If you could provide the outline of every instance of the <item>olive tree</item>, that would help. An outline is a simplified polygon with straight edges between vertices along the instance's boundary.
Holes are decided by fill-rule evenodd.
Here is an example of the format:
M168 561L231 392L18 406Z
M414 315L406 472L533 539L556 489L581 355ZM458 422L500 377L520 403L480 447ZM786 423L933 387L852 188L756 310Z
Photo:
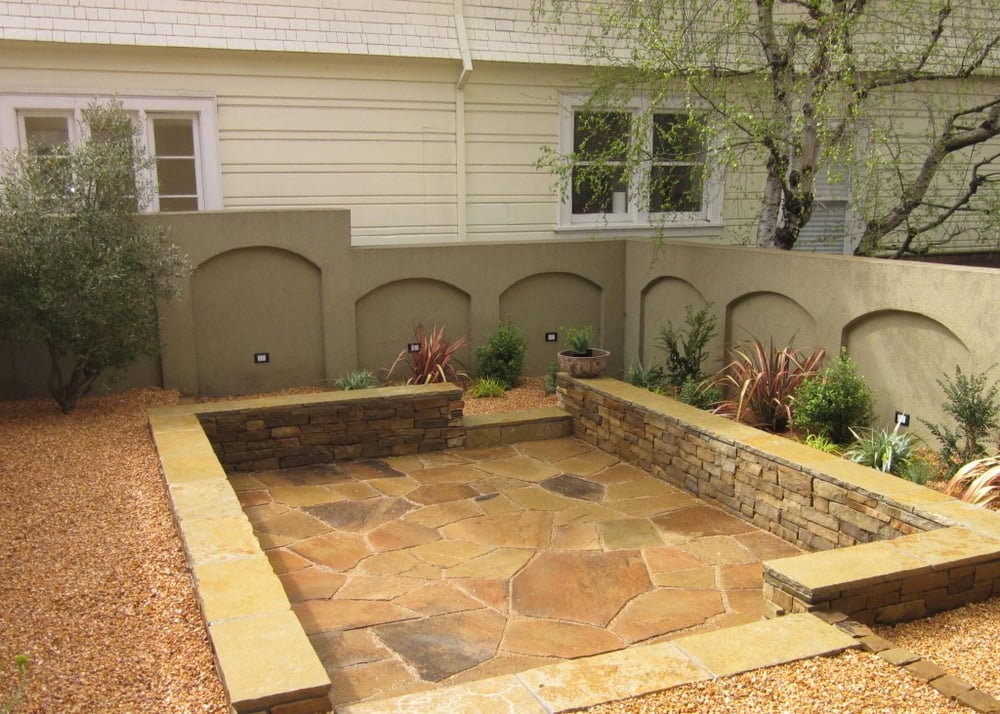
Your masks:
M92 104L81 113L80 142L56 147L31 146L6 156L0 183L0 329L21 340L44 342L50 358L48 389L64 413L69 413L101 374L123 367L141 356L157 354L159 346L157 300L172 295L186 262L160 229L141 219L137 211L150 197L149 159L142 154L133 121L118 101Z
M533 6L543 28L591 28L579 33L581 46L594 65L592 106L599 117L639 94L649 98L650 109L671 104L683 106L716 170L747 176L748 192L759 197L759 209L744 239L757 245L791 249L814 213L818 172L826 171L831 182L849 181L857 223L847 231L857 253L901 255L923 251L967 232L991 240L997 226L1000 147L993 140L1000 132L1000 26L996 22L1000 0L727 0L534 0ZM588 156L566 156L550 150L539 161L567 181L606 182L613 173L600 171L602 151L609 166L627 162L635 190L668 194L671 188L635 182L638 166L658 159L641 151L641 140L617 147L597 141ZM633 131L658 129L648 118ZM589 170L573 172L572 167L583 159Z

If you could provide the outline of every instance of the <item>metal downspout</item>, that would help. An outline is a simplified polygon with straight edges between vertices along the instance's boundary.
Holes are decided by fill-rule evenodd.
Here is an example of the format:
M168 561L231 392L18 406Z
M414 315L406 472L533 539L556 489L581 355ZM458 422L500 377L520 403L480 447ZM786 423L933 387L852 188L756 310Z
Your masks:
M466 138L464 86L473 70L472 59L464 19L463 0L454 0L454 14L456 31L462 66L456 82L455 111L456 206L457 210L457 232L459 241L468 241L466 204L467 200L466 175Z

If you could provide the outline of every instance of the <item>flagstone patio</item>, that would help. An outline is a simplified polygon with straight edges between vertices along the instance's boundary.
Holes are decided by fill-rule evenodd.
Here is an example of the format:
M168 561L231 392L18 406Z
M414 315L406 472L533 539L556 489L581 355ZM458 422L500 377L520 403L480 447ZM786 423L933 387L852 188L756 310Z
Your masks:
M475 450L460 450L234 476L230 479L299 619L330 675L333 705L374 700L527 670L543 665L758 620L763 613L761 560L799 554L799 549L576 439L557 439Z

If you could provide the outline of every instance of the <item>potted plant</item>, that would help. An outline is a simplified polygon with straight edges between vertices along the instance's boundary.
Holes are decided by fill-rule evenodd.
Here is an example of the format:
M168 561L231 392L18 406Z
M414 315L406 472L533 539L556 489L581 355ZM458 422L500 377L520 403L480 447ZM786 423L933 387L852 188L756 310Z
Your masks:
M558 353L558 361L560 369L577 378L591 378L600 376L607 364L610 356L610 351L590 346L593 330L591 325L566 328L565 349Z

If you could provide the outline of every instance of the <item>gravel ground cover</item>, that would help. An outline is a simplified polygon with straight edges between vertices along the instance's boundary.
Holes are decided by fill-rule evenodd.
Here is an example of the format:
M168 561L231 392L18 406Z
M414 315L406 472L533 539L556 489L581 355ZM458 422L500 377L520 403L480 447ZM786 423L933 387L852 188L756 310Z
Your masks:
M0 704L11 685L13 658L20 653L29 656L28 700L17 712L192 713L224 713L227 709L159 473L145 415L152 406L178 403L177 393L150 389L82 400L75 414L64 417L48 399L0 403ZM873 655L850 651L835 657L810 660L592 708L590 712L968 712L924 683ZM1000 597L926 620L879 630L879 634L934 661L943 668L997 697L1000 661L996 654ZM468 399L466 413L488 413L555 403L540 388L541 380L530 380L503 399Z

